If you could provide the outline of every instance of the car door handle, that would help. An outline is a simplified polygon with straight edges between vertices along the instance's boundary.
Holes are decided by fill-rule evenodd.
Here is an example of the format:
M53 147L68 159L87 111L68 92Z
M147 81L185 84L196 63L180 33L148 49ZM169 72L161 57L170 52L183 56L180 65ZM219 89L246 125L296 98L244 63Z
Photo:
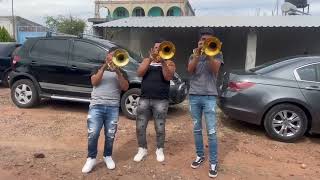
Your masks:
M309 86L304 89L311 90L320 90L320 87L318 86Z
M34 65L38 63L35 61L31 61L31 65Z
M77 66L72 65L71 68L73 70L77 70Z

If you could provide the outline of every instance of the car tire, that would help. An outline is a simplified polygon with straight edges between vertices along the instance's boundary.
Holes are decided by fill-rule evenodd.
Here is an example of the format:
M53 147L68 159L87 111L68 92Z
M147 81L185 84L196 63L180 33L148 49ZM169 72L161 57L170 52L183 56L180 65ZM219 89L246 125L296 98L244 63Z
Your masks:
M121 109L124 115L128 118L134 120L136 119L136 111L140 97L141 93L141 90L138 88L131 88L133 89L129 89L128 91L124 93L121 99Z
M308 125L308 119L304 111L300 108L299 107L292 104L281 104L273 107L268 111L264 119L264 127L269 137L276 140L283 142L293 142L303 137L306 132Z
M39 97L39 93L38 93L36 88L32 81L27 79L24 79L14 82L11 88L11 98L15 105L21 108L30 108L35 106L39 104L40 100Z
M6 72L5 73L3 77L2 82L2 83L4 87L8 88L9 86L9 75L11 71L10 70Z

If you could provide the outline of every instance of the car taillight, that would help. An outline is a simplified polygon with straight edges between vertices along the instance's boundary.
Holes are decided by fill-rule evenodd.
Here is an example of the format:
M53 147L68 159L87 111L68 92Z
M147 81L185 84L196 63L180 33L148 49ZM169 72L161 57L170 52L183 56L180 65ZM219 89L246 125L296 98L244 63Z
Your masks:
M255 85L255 83L249 82L229 82L228 87L229 90L231 91L238 92L249 88Z
M16 55L15 55L12 62L13 64L14 65L21 60L21 57Z

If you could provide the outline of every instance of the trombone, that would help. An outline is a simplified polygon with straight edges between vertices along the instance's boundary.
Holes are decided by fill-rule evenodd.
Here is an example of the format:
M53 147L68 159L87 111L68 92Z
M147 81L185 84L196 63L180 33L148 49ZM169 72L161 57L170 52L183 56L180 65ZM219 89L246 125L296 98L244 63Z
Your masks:
M205 41L201 50L201 55L203 55L203 53L208 56L212 57L218 55L221 51L222 47L222 43L219 39L215 37L210 37L212 38L209 38ZM194 52L195 54L195 51Z
M168 60L172 59L175 55L176 51L176 47L175 46L172 42L168 41L165 41L161 43L159 47L159 55L162 59L167 60Z
M125 66L129 63L129 55L127 51L123 49L116 49L113 54L112 61L109 63L108 64L109 69L116 67L117 68L121 68Z

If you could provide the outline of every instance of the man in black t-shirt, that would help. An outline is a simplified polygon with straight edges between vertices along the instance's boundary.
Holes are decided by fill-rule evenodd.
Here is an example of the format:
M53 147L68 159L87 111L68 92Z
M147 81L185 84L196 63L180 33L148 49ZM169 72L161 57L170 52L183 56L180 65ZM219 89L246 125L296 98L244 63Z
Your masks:
M165 124L169 103L169 98L170 80L172 80L175 72L175 65L173 61L169 60L164 60L160 58L159 53L159 47L162 41L159 40L155 42L154 47L150 51L149 58L145 58L141 64L137 71L138 76L143 78L142 83L141 92L141 96L137 110L137 116L136 127L138 143L139 147L138 152L134 157L134 161L139 162L147 155L147 151L146 130L149 120L153 115L155 127L157 139L157 148L156 153L157 157L157 161L162 162L164 161L164 153L163 153L165 137Z

